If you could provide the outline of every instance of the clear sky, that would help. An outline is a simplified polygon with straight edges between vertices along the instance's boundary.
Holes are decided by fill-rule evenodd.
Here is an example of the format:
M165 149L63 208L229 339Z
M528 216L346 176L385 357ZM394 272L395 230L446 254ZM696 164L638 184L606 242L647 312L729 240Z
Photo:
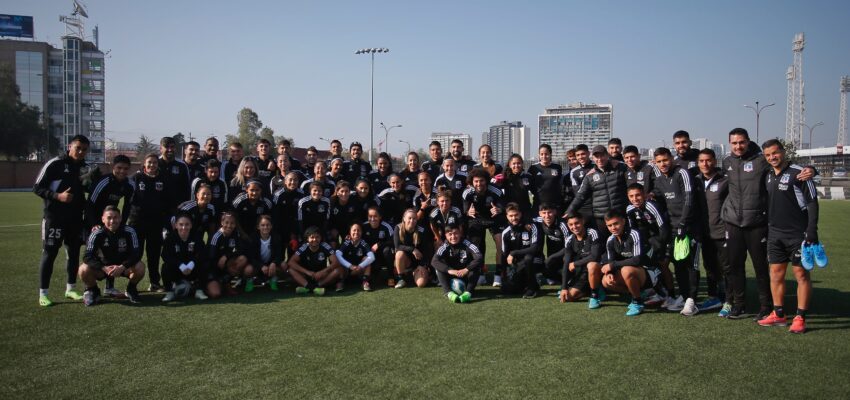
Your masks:
M369 143L370 57L353 54L360 47L388 47L391 52L375 56L375 122L404 125L391 131L390 150L395 154L404 147L397 139L410 140L415 148L426 145L433 130L470 133L477 148L481 133L501 120L521 120L537 136L537 117L545 107L580 101L614 104L614 135L643 147L656 147L679 129L689 130L692 138L705 137L722 142L730 129L739 125L755 132L755 116L744 104L776 102L762 114L761 137L784 136L786 93L785 71L792 61L791 42L796 32L805 32L804 73L806 83L807 123L824 122L815 132L815 145L834 145L838 126L840 76L850 74L850 1L416 1L122 1L88 0L88 30L99 24L102 50L111 50L106 66L107 136L122 141L136 141L141 133L157 136L182 132L201 137L235 132L237 113L243 107L251 107L276 133L294 137L298 146L327 146L317 137L337 137ZM0 13L34 15L37 40L58 43L64 29L57 16L71 12L72 1L5 0ZM376 144L384 132L376 126Z

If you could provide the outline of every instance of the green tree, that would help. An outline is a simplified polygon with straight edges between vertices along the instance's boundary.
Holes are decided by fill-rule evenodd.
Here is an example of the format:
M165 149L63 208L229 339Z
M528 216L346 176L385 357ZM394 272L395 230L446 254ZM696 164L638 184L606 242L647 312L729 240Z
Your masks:
M50 141L47 128L41 112L38 107L31 106L21 101L19 88L15 82L11 67L6 64L0 64L0 153L9 158L25 158L38 151L45 153Z
M241 109L237 115L238 129L236 136L238 141L241 142L246 150L251 149L255 147L259 132L263 125L256 112L249 108L246 107Z
M791 142L789 142L784 139L779 139L783 145L785 149L785 156L788 161L792 164L797 164L799 158L797 154L797 149L795 145Z
M185 136L180 132L179 132L172 137L175 141L175 157L178 159L182 159L183 152L186 142Z
M277 142L275 140L274 134L274 130L271 128L266 126L262 128L259 132L259 137L267 140L271 143L271 147L274 148Z
M136 153L137 151L136 161L142 162L147 155L153 153L157 152L158 148L157 143L153 142L145 134L141 135L137 144L136 145Z

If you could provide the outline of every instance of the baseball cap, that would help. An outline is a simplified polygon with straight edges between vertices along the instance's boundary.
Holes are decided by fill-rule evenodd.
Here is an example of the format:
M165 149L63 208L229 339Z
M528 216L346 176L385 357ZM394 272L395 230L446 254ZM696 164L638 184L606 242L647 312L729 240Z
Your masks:
M592 153L590 154L595 155L599 153L603 153L607 154L607 150L604 146L600 145L593 146Z

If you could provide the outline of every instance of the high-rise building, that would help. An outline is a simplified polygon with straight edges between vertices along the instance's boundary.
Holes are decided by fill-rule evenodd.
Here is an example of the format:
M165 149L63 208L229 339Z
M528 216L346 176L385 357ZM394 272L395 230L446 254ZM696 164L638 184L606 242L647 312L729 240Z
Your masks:
M476 149L471 148L473 144L471 135L462 133L440 132L433 132L431 135L431 141L437 141L441 143L444 155L447 155L451 147L451 142L456 139L460 140L464 143L465 154L469 155L477 156Z
M529 158L530 150L530 133L527 127L523 126L522 122L518 121L509 122L503 121L498 124L490 127L489 132L485 133L486 139L482 142L491 146L493 153L493 157L497 162L506 163L512 154L516 153L521 155L525 159Z
M609 104L596 104L574 103L545 109L545 113L538 116L538 144L547 143L553 148L553 159L565 159L566 151L582 143L591 147L595 145L606 145L613 133L613 106Z
M105 54L97 48L98 29L94 30L95 43L83 40L81 15L75 13L73 17L66 17L65 23L73 22L75 30L69 29L62 38L62 48L57 48L48 43L8 39L0 40L0 63L5 63L11 67L21 94L21 101L39 108L50 134L57 138L61 146L66 147L69 139L78 133L87 136L91 143L87 159L94 162L104 162L105 154L104 138L105 130ZM51 153L61 152L61 149L50 149Z
M692 139L692 143L691 147L698 150L707 149L712 149L716 154L718 158L725 156L725 146L721 143L716 143L706 138L695 138L697 139Z

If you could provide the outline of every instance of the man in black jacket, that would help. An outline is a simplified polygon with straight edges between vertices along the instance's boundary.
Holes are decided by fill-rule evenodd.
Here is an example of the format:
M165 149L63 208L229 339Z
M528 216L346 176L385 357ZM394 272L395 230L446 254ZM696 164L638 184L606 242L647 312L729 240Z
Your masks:
M65 297L74 300L79 300L83 297L73 289L76 283L84 226L83 215L86 202L83 181L90 170L85 161L90 142L85 136L76 135L69 143L67 152L48 161L42 168L34 184L33 192L44 200L42 227L42 235L43 247L39 270L40 279L39 304L46 307L54 304L47 296L54 263L60 247L65 246L67 253L67 281Z
M673 146L676 152L674 159L674 163L687 170L694 176L699 172L697 165L697 160L700 150L691 148L692 142L687 131L679 130L673 134Z
M592 228L585 228L583 217L579 214L569 214L566 219L570 234L565 241L565 254L563 259L562 280L561 290L559 294L559 300L563 302L579 300L585 294L589 293L591 297L589 308L598 308L600 304L599 299L601 288L601 267L599 263L605 246L596 230ZM589 276L591 272L595 275L592 288Z
M435 270L444 294L451 302L467 303L471 301L476 287L483 263L483 256L476 246L469 241L464 239L460 225L451 224L445 227L446 241L436 251L431 263ZM452 291L451 281L455 278L465 281L466 290L459 295Z
M731 299L734 294L730 292L732 285L724 284L725 291L719 290L720 284L726 282L729 267L726 238L726 225L721 216L721 208L728 194L728 179L717 166L716 153L710 149L703 149L698 156L698 167L700 172L696 177L695 190L697 202L701 211L698 215L701 219L700 225L703 231L702 249L703 263L706 273L708 298L698 307L702 311L709 310L722 307L719 316L728 317L731 307ZM744 293L737 293L738 298L743 299ZM734 286L743 289L743 284L739 283Z
M605 213L612 209L624 212L628 203L626 192L626 181L627 169L624 164L611 160L605 147L599 145L594 147L593 154L595 161L595 166L592 171L585 176L576 194L575 198L567 209L566 214L581 210L584 203L591 200L592 211L596 227L605 226L604 217ZM609 235L600 232L605 240Z
M618 210L612 210L605 214L606 225L611 235L606 242L607 257L601 271L604 275L602 282L605 289L631 295L632 299L625 316L636 316L642 313L644 308L641 291L656 286L659 274L657 267L653 266L647 255L647 247L638 230L629 228L624 214Z
M640 152L636 146L630 145L625 147L623 152L624 162L627 168L626 182L628 187L636 183L642 185L645 193L651 193L653 189L653 185L655 174L654 166L647 161L640 158Z
M535 259L542 261L542 242L538 228L536 224L523 224L522 219L522 213L519 206L515 203L509 203L505 209L509 226L503 230L501 235L502 255L501 264L506 266L505 276L503 279L502 292L512 294L516 294L526 290L522 297L529 299L536 297L539 286L535 274Z
M175 159L175 151L176 141L171 137L162 137L160 144L160 148L159 171L165 184L165 193L167 213L172 215L180 204L191 199L191 183L190 174L185 163Z
M576 145L575 152L574 151L577 165L570 170L564 177L564 187L569 186L572 198L571 202L564 204L567 208L574 199L575 195L578 191L585 177L593 170L594 166L590 158L590 153L587 145L583 144ZM580 209L574 211L580 212L585 218L586 226L591 227L595 227L595 220L593 214L592 206L590 202L585 202ZM607 232L606 228L599 231L607 236L603 231Z
M771 312L772 304L767 256L767 193L766 178L770 168L757 145L750 142L748 132L742 128L736 128L729 132L729 139L731 154L723 162L724 171L729 180L729 194L723 204L721 216L726 223L727 245L730 267L729 284L734 285L745 284L745 268L747 253L750 255L756 276L760 308L755 320L763 319ZM742 298L735 298L729 315L730 319L742 319L745 312L745 304ZM801 180L807 180L814 176L814 170L807 166L797 178ZM734 286L731 291L735 293L744 293L746 288Z

